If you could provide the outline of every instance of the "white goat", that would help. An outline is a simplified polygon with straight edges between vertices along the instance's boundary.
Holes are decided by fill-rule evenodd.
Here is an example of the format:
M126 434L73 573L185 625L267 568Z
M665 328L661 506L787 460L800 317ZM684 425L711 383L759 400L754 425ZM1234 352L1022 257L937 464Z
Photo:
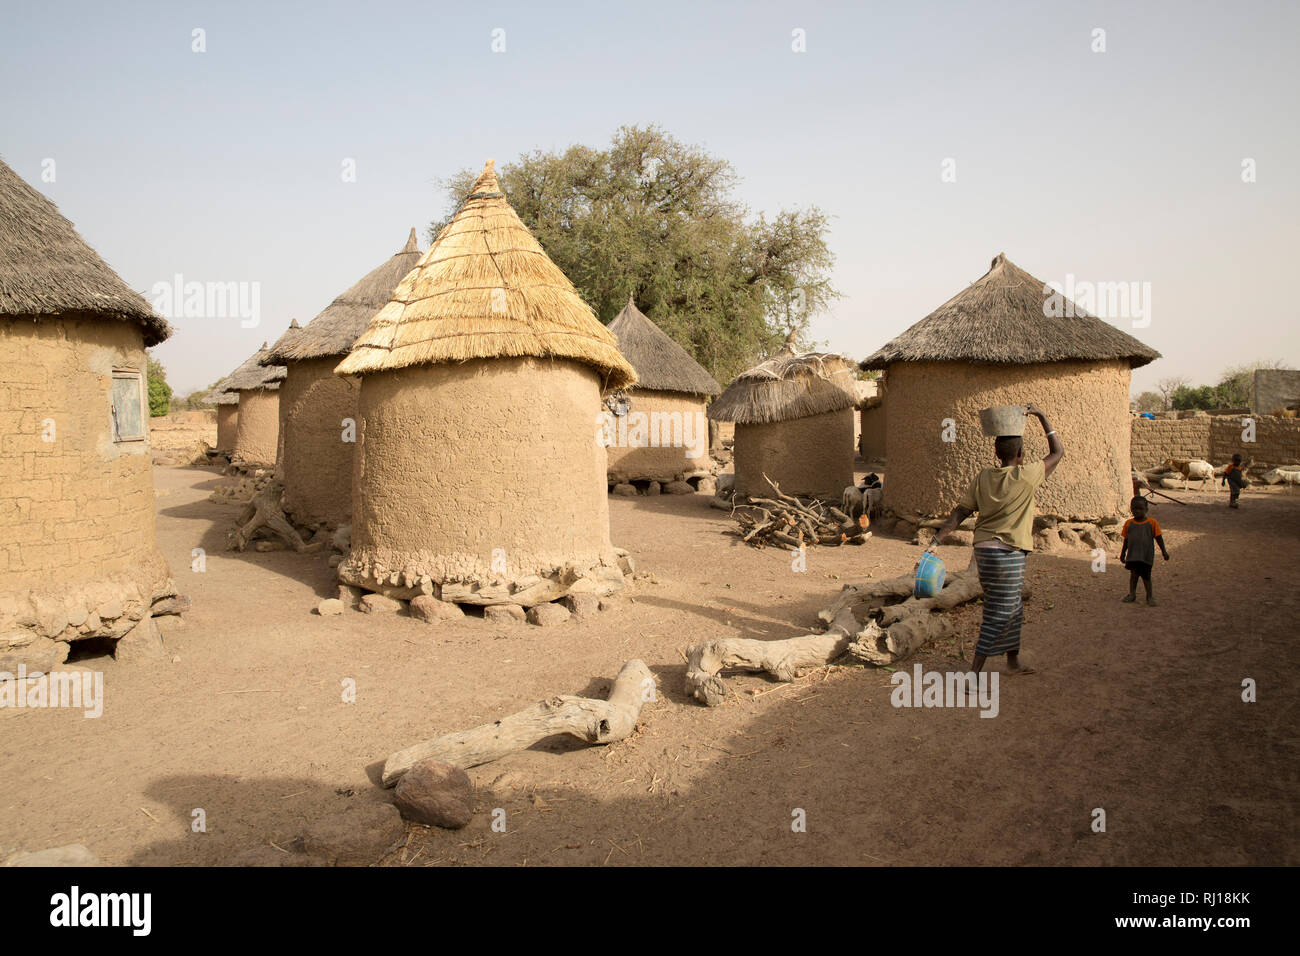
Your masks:
M1214 468L1212 464L1203 460L1182 460L1169 458L1163 463L1166 469L1180 473L1184 479L1183 490L1188 490L1190 480L1199 480L1201 483L1198 490L1204 490L1206 481L1210 482L1213 491Z

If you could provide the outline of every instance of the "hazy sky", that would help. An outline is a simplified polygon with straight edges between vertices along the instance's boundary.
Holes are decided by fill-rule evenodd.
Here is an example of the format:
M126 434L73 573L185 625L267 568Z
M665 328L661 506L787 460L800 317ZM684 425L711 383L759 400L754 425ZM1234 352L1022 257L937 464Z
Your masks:
M1136 330L1127 316L1112 320L1165 355L1135 375L1135 392L1170 374L1210 382L1226 366L1267 357L1300 364L1297 305L1282 293L1295 280L1299 208L1297 3L741 3L689 2L535 3L38 3L0 7L0 156L49 197L128 284L147 295L160 280L259 283L261 324L242 329L239 318L178 318L174 337L156 350L179 393L219 379L296 317L304 324L363 274L401 247L412 224L423 230L443 210L437 179L493 156L502 164L529 150L606 144L618 125L653 123L734 163L742 200L755 212L816 203L834 216L830 240L841 301L814 321L814 336L861 359L984 273L998 251L1044 281L1150 283L1150 325ZM192 51L194 29L203 29L207 52ZM1245 159L1254 160L1256 182L1242 182ZM504 30L505 52L492 52L496 29ZM348 159L355 161L355 183L342 177ZM1103 28L1105 52L1092 51Z

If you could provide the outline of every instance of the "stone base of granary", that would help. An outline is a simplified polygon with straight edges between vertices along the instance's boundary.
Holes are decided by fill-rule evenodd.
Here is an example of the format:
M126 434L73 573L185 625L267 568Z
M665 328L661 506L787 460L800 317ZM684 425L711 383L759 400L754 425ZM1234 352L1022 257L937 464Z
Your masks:
M623 549L613 549L611 556L586 565L570 564L549 570L546 574L534 573L513 578L503 574L480 579L458 580L437 580L432 575L411 571L396 571L364 566L350 558L338 566L340 583L398 600L410 600L423 594L445 602L480 606L509 605L528 607L559 600L571 594L589 593L599 597L607 597L622 590L625 585L625 574L631 574L633 567L631 557Z

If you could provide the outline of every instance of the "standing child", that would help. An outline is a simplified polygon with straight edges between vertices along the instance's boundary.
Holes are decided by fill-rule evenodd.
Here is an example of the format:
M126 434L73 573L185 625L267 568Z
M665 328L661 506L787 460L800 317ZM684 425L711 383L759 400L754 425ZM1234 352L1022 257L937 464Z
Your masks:
M1122 531L1124 541L1119 559L1130 572L1130 591L1122 600L1126 603L1135 603L1138 579L1142 580L1145 588L1148 606L1157 606L1152 591L1151 575L1154 562L1155 546L1159 544L1164 560L1169 560L1169 554L1165 545L1160 527L1154 519L1147 517L1148 505L1147 500L1139 496L1131 500L1130 507L1133 517L1126 522Z
M1227 484L1230 489L1230 495L1229 508L1239 508L1238 499L1241 491L1246 485L1244 470L1242 466L1242 457L1239 453L1233 455L1232 462L1225 469L1221 484Z

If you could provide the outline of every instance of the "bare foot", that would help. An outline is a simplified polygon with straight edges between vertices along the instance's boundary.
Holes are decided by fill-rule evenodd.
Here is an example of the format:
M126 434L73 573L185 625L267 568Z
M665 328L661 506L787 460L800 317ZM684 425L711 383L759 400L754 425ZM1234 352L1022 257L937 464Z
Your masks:
M1018 676L1029 675L1037 673L1036 669L1029 665L1021 663L1013 667L1008 665L1006 672L1008 676Z
M1122 603L1136 603L1136 594L1128 594L1122 598Z

